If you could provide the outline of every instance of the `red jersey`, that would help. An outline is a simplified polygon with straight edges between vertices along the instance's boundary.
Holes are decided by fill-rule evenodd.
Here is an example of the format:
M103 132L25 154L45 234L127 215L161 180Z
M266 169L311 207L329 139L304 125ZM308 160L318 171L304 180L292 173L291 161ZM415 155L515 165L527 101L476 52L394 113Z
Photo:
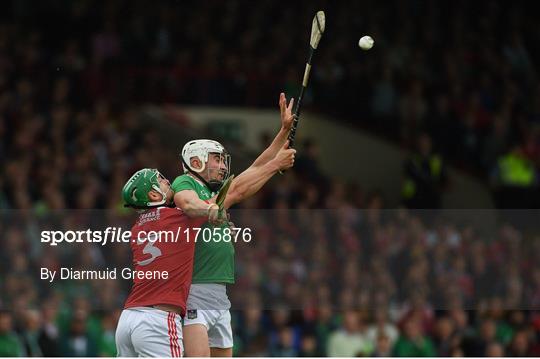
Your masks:
M131 246L133 257L133 268L138 272L144 272L149 275L142 278L134 276L134 284L125 304L124 308L165 304L179 306L184 316L186 309L186 303L192 278L195 243L194 238L186 238L184 231L188 228L199 227L208 220L204 217L190 218L177 208L158 207L141 214L131 231ZM153 274L158 272L167 273L167 279ZM158 232L162 238L156 237Z

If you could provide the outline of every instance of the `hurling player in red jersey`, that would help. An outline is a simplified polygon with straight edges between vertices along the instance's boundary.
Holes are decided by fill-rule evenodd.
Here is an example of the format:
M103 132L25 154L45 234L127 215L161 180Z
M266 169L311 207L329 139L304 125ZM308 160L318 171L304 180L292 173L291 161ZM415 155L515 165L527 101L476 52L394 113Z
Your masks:
M183 232L186 228L199 227L206 221L217 221L216 212L210 204L206 216L188 218L180 209L168 206L172 203L173 193L170 188L170 183L155 169L142 169L134 174L123 187L123 198L127 206L140 210L141 214L132 229L131 246L133 255L134 283L126 302L117 327L116 336L116 344L119 356L181 357L183 353L181 318L185 315L187 298L191 284L195 243L193 238L185 238ZM167 234L160 238L158 234Z

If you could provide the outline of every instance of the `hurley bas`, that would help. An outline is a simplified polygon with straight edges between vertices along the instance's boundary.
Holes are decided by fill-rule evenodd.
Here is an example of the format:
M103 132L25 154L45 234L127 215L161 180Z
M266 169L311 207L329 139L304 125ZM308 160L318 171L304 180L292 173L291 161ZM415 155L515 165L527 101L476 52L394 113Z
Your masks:
M56 278L62 280L83 280L106 279L118 279L117 268L110 269L108 268L101 270L77 270L70 268L62 267L59 271L41 267L40 273L41 280L47 280L52 283ZM157 280L161 279L166 280L170 277L168 271L135 271L128 267L125 267L120 272L120 278L133 280L136 279L152 279Z

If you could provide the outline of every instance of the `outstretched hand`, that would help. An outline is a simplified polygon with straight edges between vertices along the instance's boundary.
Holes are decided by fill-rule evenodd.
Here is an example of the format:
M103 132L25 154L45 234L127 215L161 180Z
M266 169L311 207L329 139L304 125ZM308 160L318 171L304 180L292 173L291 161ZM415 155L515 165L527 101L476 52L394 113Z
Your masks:
M279 103L281 115L281 124L282 128L288 131L292 128L293 123L294 119L294 116L292 112L294 103L294 98L291 99L287 105L287 100L285 94L281 92L279 100Z

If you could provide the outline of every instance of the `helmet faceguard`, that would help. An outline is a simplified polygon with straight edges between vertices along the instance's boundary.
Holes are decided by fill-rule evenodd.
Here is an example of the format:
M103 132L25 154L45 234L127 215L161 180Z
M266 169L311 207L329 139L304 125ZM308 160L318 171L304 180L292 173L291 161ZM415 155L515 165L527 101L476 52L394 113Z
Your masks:
M162 191L160 187L159 178L166 178L156 169L150 169L146 168L136 172L125 184L122 190L122 196L125 202L125 206L140 209L147 209L164 205L167 200L167 194ZM148 194L152 189L162 195L162 200L153 202L149 199Z
M181 157L184 171L184 173L191 173L204 183L212 192L216 192L220 189L224 182L229 177L230 171L230 155L219 142L211 140L202 139L188 142L182 149ZM225 166L211 167L208 164L211 156L216 154L220 156L218 163L223 163ZM191 165L191 160L196 157L202 164L201 168L193 168ZM221 173L221 178L215 178L210 171L216 171L217 176ZM206 179L201 175L206 169Z

